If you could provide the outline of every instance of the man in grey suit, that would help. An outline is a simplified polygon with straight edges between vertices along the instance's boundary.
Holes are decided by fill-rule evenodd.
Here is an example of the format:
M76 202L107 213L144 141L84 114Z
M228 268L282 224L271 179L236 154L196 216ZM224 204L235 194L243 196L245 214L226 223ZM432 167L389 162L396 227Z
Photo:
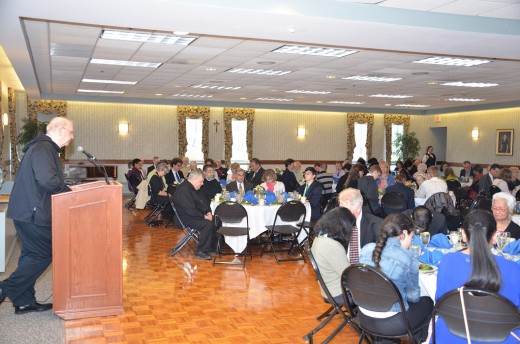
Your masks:
M238 169L236 176L236 180L227 184L226 186L226 190L230 192L234 192L243 191L244 193L254 188L253 184L247 181L245 181L245 177L246 173L243 169Z
M497 177L500 173L502 168L500 165L495 163L490 166L488 170L488 173L484 175L479 179L478 189L479 193L481 190L485 190L486 192L490 192L490 188L493 184L493 179Z

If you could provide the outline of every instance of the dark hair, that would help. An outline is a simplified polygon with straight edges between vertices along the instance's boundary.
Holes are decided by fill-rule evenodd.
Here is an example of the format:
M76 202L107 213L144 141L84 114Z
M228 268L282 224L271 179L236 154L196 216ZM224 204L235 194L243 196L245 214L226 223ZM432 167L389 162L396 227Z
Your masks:
M463 225L464 232L469 243L471 271L468 281L466 281L465 286L470 287L480 288L494 292L498 292L502 284L502 278L496 262L491 252L489 245L496 231L496 222L493 216L490 212L482 210L473 210L466 218Z
M498 178L499 178L505 181L511 181L511 177L512 173L510 169L507 168L503 168Z
M397 170L399 164L400 164L402 169L403 167L403 162L399 160L399 161L396 162L396 168L395 169Z
M400 173L395 177L395 181L398 182L405 184L408 179L404 173Z
M483 167L479 164L475 164L477 165L473 166L473 169L472 169L474 172L483 173Z
M206 158L204 161L204 165L208 165L215 166L215 164L214 160L210 158Z
M359 157L357 161L357 163L364 165L366 165L366 161L361 157Z
M316 164L315 162L313 166L316 167L321 167L321 162L316 162Z
M284 162L286 168L290 165L294 163L295 161L293 159L289 158L285 160L285 164Z
M370 158L367 162L368 165L370 166L375 165L379 165L379 160L378 162L377 158Z
M173 158L170 163L170 166L174 167L173 166L178 164L182 164L182 160L179 158Z
M308 171L312 173L313 175L317 175L317 172L315 168L311 167L307 167L304 171L304 173Z
M444 171L444 178L446 178L450 175L456 176L455 175L455 174L452 168L451 167L447 167Z
M342 168L344 170L350 171L352 167L352 164L351 163L347 163L343 165Z
M427 151L431 148L433 148L433 146L428 146L426 150Z
M414 225L411 219L407 216L401 213L394 213L387 216L381 224L380 226L379 235L376 241L376 245L372 256L372 260L375 264L376 268L380 268L380 262L382 253L385 246L387 242L388 238L396 237L402 234L405 229L409 233L414 230Z
M350 170L347 178L344 185L344 188L347 188L349 185L351 181L360 179L359 174L360 171L364 171L363 167L358 164L355 164Z
M316 235L325 235L330 238L339 242L345 249L347 252L353 227L356 225L356 218L347 208L337 207L325 213L318 221L315 225L314 228Z
M412 218L416 225L417 226L422 228L426 231L428 229L432 221L432 216L433 216L431 212L427 207L423 206L419 206L412 210Z
M137 158L135 159L133 159L132 162L132 167L135 167L138 163L142 161L141 159Z
M253 162L258 165L261 165L261 163L259 159L257 158L253 158L249 161L252 162Z
M207 164L203 166L203 172L206 172L208 168L215 168L211 165Z
M492 164L490 167L490 170L500 169L502 168L501 165L494 163L496 164Z

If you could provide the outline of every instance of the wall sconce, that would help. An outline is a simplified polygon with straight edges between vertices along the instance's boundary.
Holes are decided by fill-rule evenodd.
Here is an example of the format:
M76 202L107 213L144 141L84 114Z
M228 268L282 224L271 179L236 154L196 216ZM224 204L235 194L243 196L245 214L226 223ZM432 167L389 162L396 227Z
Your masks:
M300 138L304 138L306 134L306 128L304 127L298 127L297 132L297 137Z
M9 117L7 113L4 113L2 117L2 122L4 126L7 126L9 123Z
M471 133L473 139L478 139L479 137L479 130L477 129L473 129L472 131L472 135Z
M119 129L119 134L122 135L127 135L129 131L129 124L127 123L119 123L118 127Z

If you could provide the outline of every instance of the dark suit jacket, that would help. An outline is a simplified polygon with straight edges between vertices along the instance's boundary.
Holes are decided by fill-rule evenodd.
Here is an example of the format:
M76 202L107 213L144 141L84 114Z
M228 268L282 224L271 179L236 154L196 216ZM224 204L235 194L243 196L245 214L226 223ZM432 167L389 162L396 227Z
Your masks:
M299 185L293 172L287 169L285 169L280 179L280 181L284 183L286 192L292 192L296 190L299 186Z
M165 175L166 183L169 185L173 184L175 181L174 175L173 174L173 170L171 170L166 174ZM184 179L184 177L183 172L179 170L178 172L179 178Z
M379 201L379 194L377 184L373 177L368 175L363 177L358 180L358 189L366 195L375 214L380 214L381 212Z
M466 170L464 169L463 168L460 172L460 177L474 177L474 173L473 170L470 170L469 176L466 176Z
M487 191L485 192L489 192L490 188L492 185L492 181L490 176L489 173L487 173L480 178L478 184L478 191L485 190Z
M256 173L252 172L252 171L248 173L246 180L250 182L255 186L260 185L262 182L263 175L265 171L261 166Z
M320 201L322 196L323 186L318 181L314 180L307 190L305 197L308 199L311 207L311 222L317 221L321 216ZM303 196L304 189L306 184L303 185L299 186L298 193Z
M347 173L345 174L339 178L339 179L336 186L336 193L338 193L342 191L342 190L346 188L344 184L345 184L346 180L348 179L349 173Z
M178 215L183 223L188 226L195 223L202 221L207 213L212 211L204 199L204 194L201 192L196 190L189 181L185 181L177 187L173 195L173 202L177 210Z
M379 225L384 221L378 217L363 211L360 223L360 246L361 248L367 244L373 242L375 243L378 236L379 230Z
M394 192L396 192L400 194L405 198L406 202L406 208L408 209L412 209L415 207L414 192L412 189L401 183L397 182L395 184L386 188L385 193Z
M204 179L204 182L200 189L203 193L207 202L208 205L212 204L211 203L211 199L215 197L216 194L222 192L222 188L218 180L216 179L209 181L206 179Z
M226 190L230 192L238 192L238 186L236 181L235 181L228 183L226 186ZM244 180L244 192L246 192L253 189L254 187L254 185L253 184L249 182Z
M157 167L156 166L152 164L152 165L147 168L147 175L153 170Z

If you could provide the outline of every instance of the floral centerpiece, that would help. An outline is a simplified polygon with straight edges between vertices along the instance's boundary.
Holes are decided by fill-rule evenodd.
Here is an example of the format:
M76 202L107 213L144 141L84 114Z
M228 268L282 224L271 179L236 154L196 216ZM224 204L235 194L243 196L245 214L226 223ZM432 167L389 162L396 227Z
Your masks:
M260 196L264 198L265 198L266 191L261 185L257 185L253 190L257 198Z

